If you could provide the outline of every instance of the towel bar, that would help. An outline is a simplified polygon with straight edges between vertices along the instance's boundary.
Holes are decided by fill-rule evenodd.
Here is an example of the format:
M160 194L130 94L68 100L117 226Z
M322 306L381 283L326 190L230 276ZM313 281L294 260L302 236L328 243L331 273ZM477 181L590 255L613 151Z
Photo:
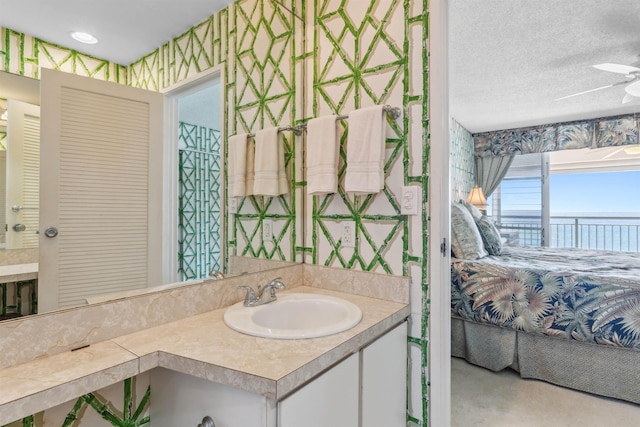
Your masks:
M383 106L383 111L387 113L391 118L395 120L399 118L401 115L401 109L397 107L393 107L388 105L384 105L386 106ZM337 120L344 120L348 119L349 115L341 115L337 117Z
M295 126L290 126L282 127L278 128L278 132L288 131L292 131L298 136L306 129L307 123L302 123ZM393 107L388 105L383 106L383 110L394 120L398 119L401 115L401 109L397 107ZM341 115L336 117L336 120L345 120L350 117L347 115ZM250 133L247 137L255 137L255 133Z
M302 129L298 126L285 126L287 127L282 127L278 128L278 132L291 131L292 131L297 135L301 135L302 131ZM253 138L256 136L255 133L251 133L247 135L249 138Z
M394 120L398 119L401 115L401 109L397 107L393 107L388 105L384 105L386 106L383 106L383 111L385 112ZM336 117L336 120L346 120L350 117L347 115L340 115ZM306 129L307 123L303 123L298 125L295 127L301 130Z

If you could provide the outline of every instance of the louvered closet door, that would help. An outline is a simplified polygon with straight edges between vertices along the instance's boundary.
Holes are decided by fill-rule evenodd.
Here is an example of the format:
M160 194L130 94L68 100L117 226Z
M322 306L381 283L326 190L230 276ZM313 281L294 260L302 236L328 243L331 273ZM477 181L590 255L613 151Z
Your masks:
M41 88L42 106L40 260L39 283L39 312L84 304L87 297L161 285L162 227L162 110L163 98L161 94L49 70L42 70ZM47 228L58 230L57 237L47 237Z
M38 106L14 100L8 100L8 111L9 109L7 144L7 210L7 249L34 248L38 246L38 232L39 215L38 211L39 199L40 123L40 107ZM24 225L24 231L18 231L14 230L14 225ZM17 209L12 209L13 205Z

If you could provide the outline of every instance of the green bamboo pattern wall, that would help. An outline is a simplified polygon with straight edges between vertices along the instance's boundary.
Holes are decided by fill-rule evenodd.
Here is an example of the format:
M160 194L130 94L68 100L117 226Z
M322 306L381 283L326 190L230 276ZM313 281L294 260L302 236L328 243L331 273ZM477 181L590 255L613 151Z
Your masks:
M76 427L82 425L96 426L100 425L118 427L138 427L150 425L149 409L151 392L148 385L142 390L137 382L140 377L125 379L121 384L122 389L119 402L113 400L111 394L113 390L100 391L86 394L74 401L53 409L56 414L50 415L48 410L9 424L3 427L37 427L54 424L63 427ZM148 376L143 376L144 380L148 383ZM117 407L116 403L121 403L122 407ZM60 410L64 410L62 414L57 416Z
M133 86L153 90L163 89L202 71L220 65L225 71L227 104L234 107L226 110L227 134L250 133L269 127L296 123L299 115L295 101L296 87L301 77L296 74L297 49L295 37L296 29L300 32L301 24L293 15L296 11L296 4L292 0L283 6L271 0L246 0L235 2L231 7L215 14L128 67L128 83ZM300 183L301 167L296 158L300 138L285 132L282 136L285 147L285 159L290 183L290 194L279 197L247 197L239 200L237 214L223 218L229 237L225 243L225 254L289 261L302 261L297 254L302 245L300 225L295 214L303 210ZM262 229L264 220L273 221L274 235L273 241L262 241Z
M427 168L428 154L426 77L425 68L427 61L427 17L426 2L394 0L375 0L357 1L321 0L314 3L314 28L311 49L313 77L313 116L345 114L354 109L383 104L401 107L404 113L398 120L388 119L384 172L386 187L377 195L355 196L344 191L343 183L346 166L346 141L349 130L348 121L340 122L342 134L340 146L339 187L335 195L309 197L311 216L307 229L308 263L398 275L411 275L413 282L412 326L408 340L412 368L409 377L408 425L426 425L428 417L427 341L427 243L425 234L428 218L424 205L420 217L401 216L399 200L402 186L417 186L421 188L423 201L428 201ZM354 249L342 246L340 222L349 220L355 222L356 242Z
M3 71L39 79L39 67L47 68L112 82L125 84L126 80L126 67L90 56L71 49L65 48L31 36L17 32L0 26L0 66Z
M178 127L179 143L178 210L178 245L179 249L178 260L178 270L179 280L206 278L211 270L221 270L222 225L221 174L221 136L220 131L201 126L180 122Z
M233 99L227 112L231 112L236 119L228 134L250 132L271 127L279 127L294 124L298 115L296 104L296 52L301 48L295 44L296 24L300 29L300 22L293 14L297 13L295 2L287 2L283 8L275 2L266 0L236 1L234 10L235 20L233 35L235 39L234 66L232 70L234 84ZM285 149L285 165L289 179L289 194L278 197L251 196L239 199L238 210L231 222L233 229L228 243L229 250L240 256L291 261L301 260L296 253L298 234L296 212L302 212L297 184L300 172L295 155L296 145L300 140L292 131L280 133ZM262 241L263 224L266 219L273 222L273 241Z

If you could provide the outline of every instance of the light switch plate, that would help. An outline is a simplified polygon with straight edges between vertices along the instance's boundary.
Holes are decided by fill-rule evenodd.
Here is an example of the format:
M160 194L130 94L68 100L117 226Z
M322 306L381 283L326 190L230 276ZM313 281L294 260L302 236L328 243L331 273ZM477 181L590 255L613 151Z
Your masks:
M236 214L238 210L238 199L234 197L230 197L232 198L229 198L229 213L232 214Z
M401 204L401 215L418 215L419 213L420 200L419 187L417 186L404 186L402 188L400 204Z
M262 225L263 237L263 241L273 241L273 221L271 220L263 220Z

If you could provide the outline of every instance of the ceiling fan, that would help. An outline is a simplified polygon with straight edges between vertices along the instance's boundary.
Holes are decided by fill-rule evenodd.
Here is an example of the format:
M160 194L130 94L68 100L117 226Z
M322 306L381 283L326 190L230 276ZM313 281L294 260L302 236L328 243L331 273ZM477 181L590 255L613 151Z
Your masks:
M630 102L636 98L640 98L640 68L632 66L619 64L607 63L593 65L594 68L604 71L626 75L624 76L628 79L608 85L576 93L553 100L557 101L609 88L621 85L628 84L625 88L625 95L622 100L623 105Z

